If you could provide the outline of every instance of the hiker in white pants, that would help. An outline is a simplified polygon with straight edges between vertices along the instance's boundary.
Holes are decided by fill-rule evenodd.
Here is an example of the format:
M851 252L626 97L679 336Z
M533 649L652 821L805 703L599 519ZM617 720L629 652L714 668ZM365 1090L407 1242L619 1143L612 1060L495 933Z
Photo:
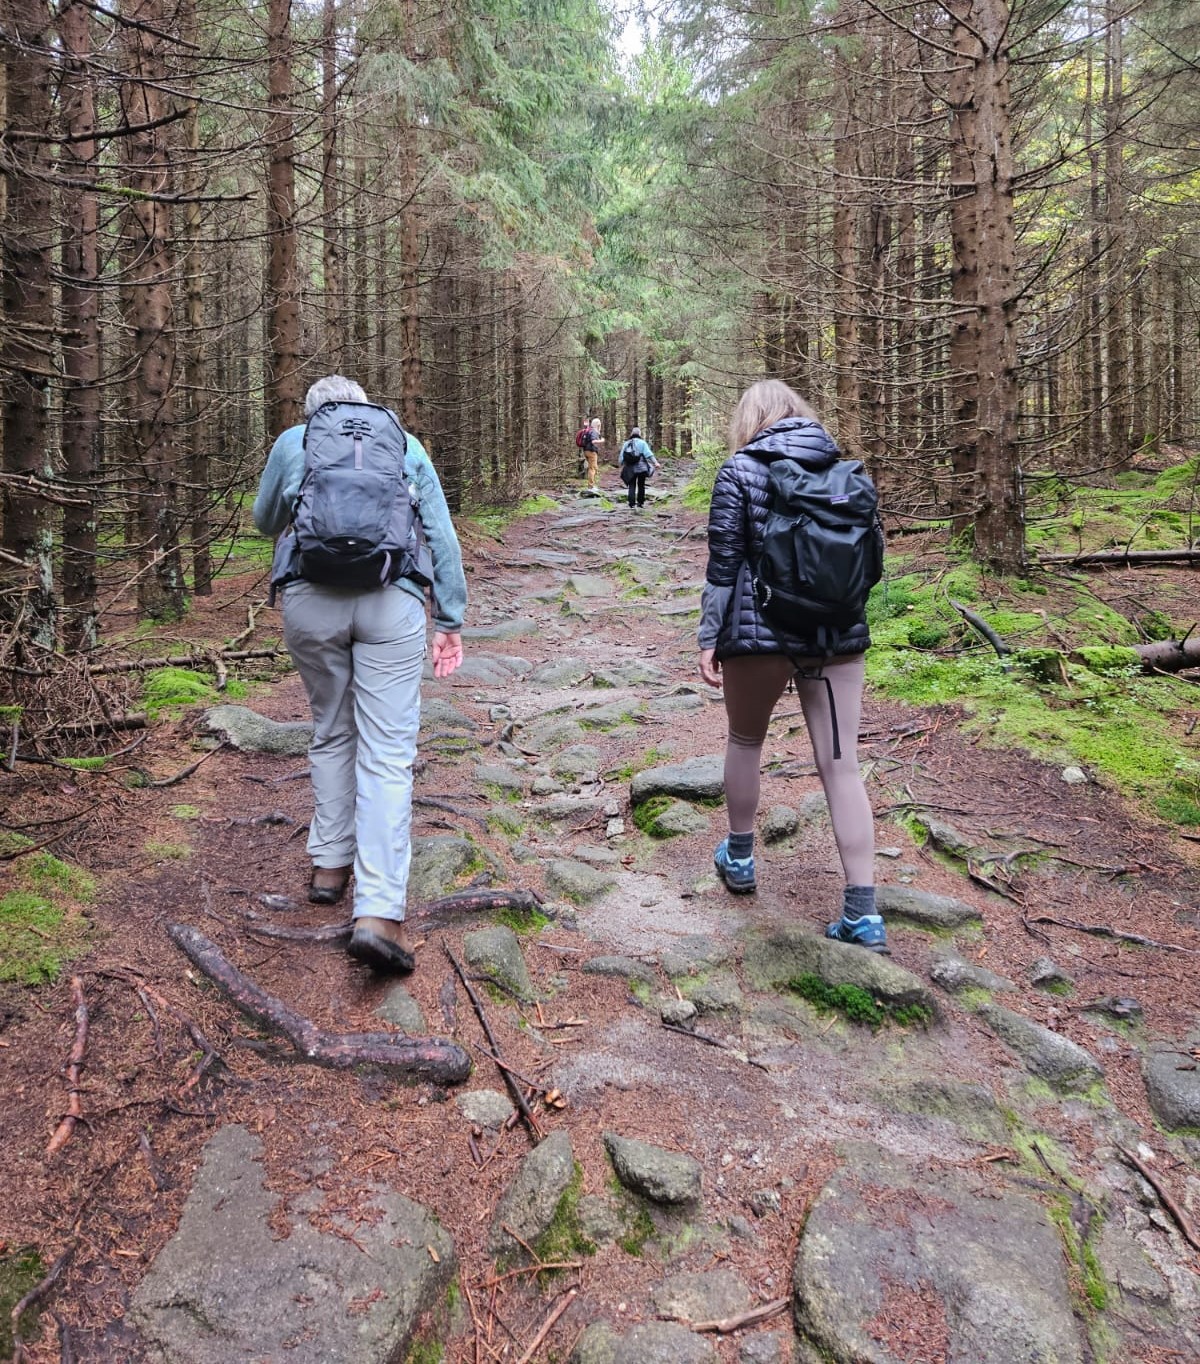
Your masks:
M332 905L342 899L354 871L354 928L349 951L376 970L404 972L414 969L413 945L405 923L407 885L411 856L410 836L413 771L420 712L420 681L426 650L425 593L414 581L405 579L367 590L336 588L300 580L283 587L284 638L308 694L315 731L310 751L314 805L307 848L312 858L309 900ZM419 494L421 521L433 560L433 670L438 678L449 676L462 661L461 624L466 605L466 585L458 542L436 471L420 443L408 433L405 467ZM284 431L271 451L254 506L254 524L266 534L278 534L289 525L304 469L303 425ZM305 398L306 418L328 402L367 402L362 387L337 375L315 382Z

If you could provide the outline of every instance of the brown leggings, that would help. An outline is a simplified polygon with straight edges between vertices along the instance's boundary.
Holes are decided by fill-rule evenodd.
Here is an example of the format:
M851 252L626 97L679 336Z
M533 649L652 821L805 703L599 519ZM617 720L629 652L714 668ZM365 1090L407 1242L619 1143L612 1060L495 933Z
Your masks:
M857 744L866 661L862 654L836 657L828 660L792 660L777 654L731 657L721 664L728 730L725 764L725 788L730 831L753 831L760 793L760 758L772 712L797 667L823 674L819 677L796 676L795 683L829 810L847 885L869 886L874 884L873 814L859 768ZM833 715L829 704L832 690L841 755L835 759Z

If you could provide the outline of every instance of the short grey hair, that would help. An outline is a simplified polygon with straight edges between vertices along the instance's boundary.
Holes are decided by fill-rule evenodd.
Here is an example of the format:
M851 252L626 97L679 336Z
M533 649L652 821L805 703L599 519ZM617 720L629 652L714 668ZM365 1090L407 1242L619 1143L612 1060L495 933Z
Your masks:
M327 403L346 402L365 403L369 401L364 390L358 383L340 375L334 374L319 379L310 386L304 400L304 414L306 419L310 419L320 407Z

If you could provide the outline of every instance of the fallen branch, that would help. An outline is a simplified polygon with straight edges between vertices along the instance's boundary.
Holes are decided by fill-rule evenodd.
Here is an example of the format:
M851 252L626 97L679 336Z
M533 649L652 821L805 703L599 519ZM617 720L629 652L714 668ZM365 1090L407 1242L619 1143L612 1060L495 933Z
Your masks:
M109 731L126 731L145 728L147 724L147 715L143 712L132 712L127 714L60 724L55 726L52 735L59 737L70 737L89 736L96 732Z
M67 1144L82 1115L79 1083L86 1053L89 1025L89 1015L81 979L75 975L70 982L71 997L75 1007L76 1034L65 1069L67 1083L68 1109L51 1138L46 1151L46 1159L50 1160Z
M507 1066L499 1061L501 1051L489 1023L481 1001L472 986L464 970L447 945L443 942L443 949L453 968L463 985L473 1006L506 1086L513 1100L518 1113L525 1124L535 1144L541 1140L543 1135L521 1089Z
M770 1069L767 1064L750 1056L723 1040L706 1033L662 1021L661 1025L665 1030L685 1036L717 1048L730 1052L737 1058L766 1071Z
M536 893L529 890L488 890L459 892L430 902L413 910L408 919L410 924L427 927L463 914L506 908L532 912L540 902ZM250 931L260 936L286 941L333 945L348 942L354 922L312 927L276 925L247 914Z
M259 610L267 604L267 599L263 597L259 602L249 605L247 611L247 625L245 629L231 639L225 649L219 651L219 656L230 657L233 652L253 634L256 626L256 617Z
M1083 552L1076 554L1039 555L1038 564L1061 564L1082 567L1113 565L1129 566L1171 563L1200 563L1200 549L1178 549L1174 550L1133 551L1122 550Z
M228 742L223 741L198 759L171 777L160 779L153 779L143 772L145 788L164 789L177 785L192 775L205 763L218 753L229 748Z
M1172 951L1200 956L1200 950L1162 941L1137 934L1128 933L1102 925L1092 925L1073 920L1063 919L1048 915L1027 916L1028 923L1046 923L1093 935L1146 947Z
M536 1353L550 1331L575 1298L578 1290L572 1287L564 1296L549 1314L529 1346L517 1361L517 1364L527 1364L534 1359Z
M324 1032L279 999L269 994L229 962L217 946L192 926L171 923L167 928L168 936L203 974L243 1013L287 1038L303 1061L335 1069L348 1069L361 1064L375 1065L409 1076L417 1076L448 1085L462 1082L470 1074L470 1058L457 1044L430 1037L417 1039L400 1033L333 1034Z
M780 1314L790 1306L791 1298L783 1297L771 1301L759 1307L731 1317L709 1321L688 1323L692 1331L699 1332L711 1332L721 1334L729 1334L749 1325L753 1325Z
M79 1245L78 1229L54 1262L45 1276L16 1303L10 1313L12 1339L14 1343L12 1364L22 1364L28 1356L20 1336L19 1327L20 1318L43 1299L60 1277Z
M1152 1187L1164 1206L1178 1225L1181 1232L1189 1244L1200 1252L1200 1236L1193 1228L1186 1214L1173 1197L1164 1187L1154 1172L1134 1153L1123 1148L1118 1148L1123 1159L1135 1169Z
M1200 666L1200 637L1193 639L1188 635L1182 640L1164 640L1133 646L1134 652L1138 655L1143 671L1175 673L1187 668Z
M949 599L949 603L993 648L998 656L1002 658L1011 653L1011 649L989 625L976 613L954 599Z
M93 664L87 669L91 676L151 670L166 667L183 667L197 670L213 668L214 653L191 654ZM238 650L231 648L219 650L215 656L227 663L272 658L285 652L282 646L277 648L267 648L252 650Z

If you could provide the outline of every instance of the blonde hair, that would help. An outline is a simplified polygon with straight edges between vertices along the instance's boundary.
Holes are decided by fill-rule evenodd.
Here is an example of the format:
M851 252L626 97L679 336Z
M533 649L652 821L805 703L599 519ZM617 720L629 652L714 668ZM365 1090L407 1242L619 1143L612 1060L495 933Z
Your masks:
M742 396L732 414L729 430L731 449L735 451L747 445L757 433L783 419L798 416L818 421L816 412L800 395L782 381L775 379L765 379L753 383Z

